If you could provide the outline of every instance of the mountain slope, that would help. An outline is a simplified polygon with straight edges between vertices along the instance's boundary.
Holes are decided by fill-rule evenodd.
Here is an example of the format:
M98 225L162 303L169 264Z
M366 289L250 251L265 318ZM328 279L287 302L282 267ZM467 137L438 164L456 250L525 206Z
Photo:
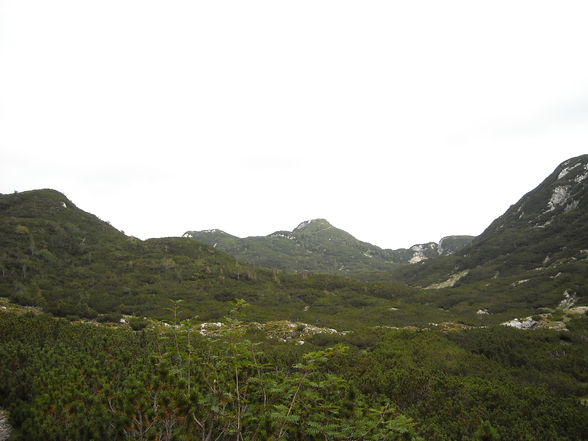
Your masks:
M502 296L511 300L519 298L524 303L540 306L556 306L566 291L582 296L588 294L584 288L588 275L588 154L564 161L536 188L525 195L492 223L482 234L474 239L471 244L452 256L437 259L409 268L402 268L396 274L407 283L434 288L444 288L455 287L454 292L461 291L477 292L482 296Z
M0 372L2 376L0 407L8 412L15 439L186 439L214 437L224 440L257 436L279 439L413 439L411 432L418 429L421 439L546 439L564 441L584 439L588 423L584 403L587 392L587 320L572 320L569 332L520 332L500 326L487 326L505 319L494 313L476 318L477 303L446 305L440 311L434 298L424 299L425 291L384 283L371 284L330 275L293 274L257 269L205 244L184 237L141 241L127 236L75 206L60 193L47 190L0 196L0 295L33 304L60 315L91 317L98 312L122 312L173 320L175 325L137 318L127 321L131 328L149 327L136 333L122 323L118 326L64 321L31 312L15 315L13 305L0 298ZM225 301L244 297L251 303L245 316L226 320L221 318L227 311ZM289 322L241 323L245 321L283 318L345 329L371 327L347 333ZM435 292L440 301L454 301L453 292ZM470 327L455 320L485 326L462 332L446 332ZM388 329L414 323L419 329ZM197 321L212 320L225 322L198 325ZM119 319L121 315L109 314L98 318ZM415 418L416 427L405 415Z
M221 319L231 307L226 303L242 297L253 306L247 310L246 319L259 321L287 319L331 327L348 328L365 324L367 315L371 324L392 325L426 322L434 319L440 314L433 308L404 305L402 298L409 298L415 290L399 284L371 284L336 276L304 274L289 274L276 270L261 269L239 261L226 253L201 242L186 238L165 238L142 241L125 235L97 217L78 208L62 194L53 190L37 190L0 196L0 295L20 304L37 306L56 315L93 318L100 314L120 313L159 318L172 318L176 300L181 300L180 314L204 321ZM390 307L401 308L401 312L391 312Z
M588 249L588 194L587 190L588 180L588 154L564 162L536 188L524 196L491 224L474 242L468 253L468 263L470 267L484 261L498 261L503 271L507 271L505 260L508 255L508 269L512 271L518 269L531 269L549 262L579 256L582 250Z
M223 250L241 260L263 267L281 269L291 271L311 271L350 274L374 271L388 271L399 265L419 262L440 255L450 255L474 239L470 236L452 236L441 239L440 243L417 244L408 249L389 250L356 239L350 234L333 226L324 219L315 219L303 222L291 231L278 231L266 236L239 238L219 230L189 231L183 235L204 242Z
M199 281L213 280L221 274L231 277L239 273L235 259L204 244L175 238L142 241L125 235L97 217L78 208L62 194L53 190L38 190L0 196L0 294L24 304L39 305L56 314L89 316L114 310L127 313L145 313L159 310L169 306L168 298L183 292L182 285L175 286L174 281L183 280L187 283ZM251 269L241 264L240 270L245 273Z
M217 320L228 311L227 301L243 298L253 305L247 314L249 320L287 319L342 328L371 324L392 326L456 320L491 323L542 312L545 307L556 308L564 299L566 304L585 304L588 297L588 154L564 162L545 181L510 208L469 245L454 255L438 255L461 238L444 238L440 244L418 245L409 250L384 250L358 240L324 220L303 222L292 232L280 231L266 237L241 239L219 231L204 232L217 243L217 248L190 238L168 238L143 241L125 235L97 217L79 209L62 194L51 190L41 190L0 196L0 295L22 304L39 306L58 315L90 317L113 312L160 318L170 317L171 300L182 300L182 307L189 316L198 315L201 320ZM348 272L385 267L389 275L414 287L391 283L369 283L326 274L318 275L303 271L296 274L261 268L240 261L219 249L221 242L242 248L253 256L279 260L285 255L304 270L321 264L325 271ZM420 254L431 253L437 257L391 270L399 251L406 253L405 259L420 260ZM273 254L264 256L260 249Z

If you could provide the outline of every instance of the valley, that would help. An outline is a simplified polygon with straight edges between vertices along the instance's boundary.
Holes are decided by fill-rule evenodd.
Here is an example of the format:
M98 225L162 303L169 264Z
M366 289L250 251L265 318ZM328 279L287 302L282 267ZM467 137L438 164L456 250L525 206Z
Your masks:
M0 385L0 409L12 428L10 440L180 440L184 439L253 440L582 440L588 432L588 283L588 154L562 162L545 180L505 211L479 236L450 236L406 249L388 250L359 240L323 219L306 220L291 231L277 231L266 236L239 238L219 230L189 231L178 237L138 240L76 206L65 194L49 189L0 195L0 372L7 381Z

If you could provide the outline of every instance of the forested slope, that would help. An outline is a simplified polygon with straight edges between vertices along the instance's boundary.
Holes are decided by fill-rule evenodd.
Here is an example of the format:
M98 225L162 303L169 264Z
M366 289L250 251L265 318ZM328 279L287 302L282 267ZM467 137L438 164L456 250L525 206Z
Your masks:
M219 320L227 311L226 301L243 298L255 306L249 313L249 320L289 319L340 328L354 327L365 324L366 316L373 325L401 325L431 321L443 316L436 308L421 306L405 304L403 299L409 299L415 290L404 285L392 283L366 283L337 276L316 274L290 274L275 270L262 269L238 261L229 255L210 246L187 238L165 238L142 241L126 235L94 216L79 209L61 193L51 190L39 190L0 196L0 295L24 305L34 305L57 315L92 319L114 313L170 319L171 300L183 300L182 315L197 316L203 321ZM400 313L390 310L399 307Z

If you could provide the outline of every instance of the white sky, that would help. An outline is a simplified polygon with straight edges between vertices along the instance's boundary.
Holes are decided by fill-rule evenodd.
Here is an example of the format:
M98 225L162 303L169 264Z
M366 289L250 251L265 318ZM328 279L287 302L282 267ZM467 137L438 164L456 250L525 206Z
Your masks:
M63 192L81 208L138 237L178 236L187 230L218 228L239 236L264 235L280 229L292 230L302 220L321 217L361 239L384 247L404 247L454 234L477 234L567 158L588 152L588 1L344 1L300 1L0 0L0 193L50 187Z

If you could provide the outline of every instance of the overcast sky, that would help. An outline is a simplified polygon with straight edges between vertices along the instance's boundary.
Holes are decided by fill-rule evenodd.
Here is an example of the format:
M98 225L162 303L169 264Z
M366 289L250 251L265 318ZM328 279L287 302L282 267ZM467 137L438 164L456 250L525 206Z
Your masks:
M392 1L298 0L294 1L68 0L0 0L0 193L52 187L66 194L77 205L136 237L180 236L187 230L218 228L239 236L262 235L294 227L303 220L321 217L363 240L385 247L400 248L454 234L478 234L565 159L588 152L588 1Z

